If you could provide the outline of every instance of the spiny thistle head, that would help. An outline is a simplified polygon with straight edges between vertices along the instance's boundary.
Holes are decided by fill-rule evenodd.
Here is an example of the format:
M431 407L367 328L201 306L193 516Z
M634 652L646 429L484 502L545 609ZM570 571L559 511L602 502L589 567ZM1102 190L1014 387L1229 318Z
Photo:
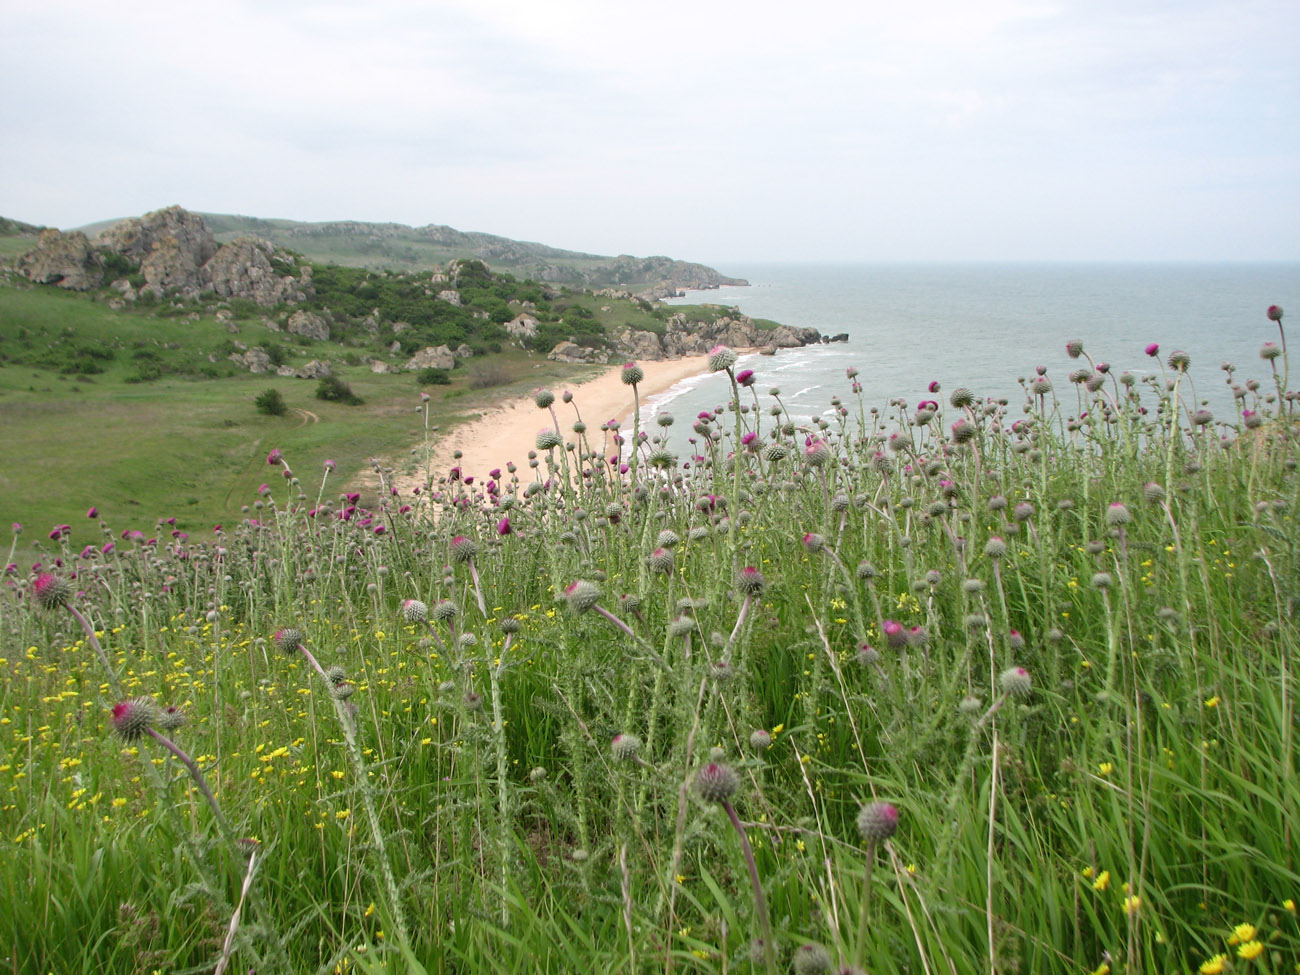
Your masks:
M591 581L580 579L574 581L564 589L561 597L573 613L580 614L589 610L596 604L600 597L599 587Z
M73 588L70 582L51 573L40 573L32 583L30 591L33 597L42 609L50 610L65 606L73 594Z
M553 392L547 389L539 389L534 394L534 402L539 409L544 409L550 407L553 403L555 399Z
M1271 361L1280 357L1282 351L1276 343L1270 342L1265 342L1259 352L1260 358L1266 361Z
M860 835L866 840L872 843L887 839L893 835L897 829L899 814L897 808L890 803L877 801L866 804L861 809L857 818L857 825Z
M755 729L751 734L749 740L750 747L757 752L762 752L768 749L772 743L772 736L766 729Z
M704 801L719 803L729 800L739 786L739 776L728 766L718 762L710 762L699 769L694 780L694 787Z
M825 546L826 542L824 537L819 534L813 533L806 533L802 539L802 545L806 552L810 554L815 554L821 551Z
M763 459L769 463L774 463L783 460L788 454L788 449L784 444L777 442L773 442L768 444L763 450Z
M1148 482L1143 489L1143 497L1150 503L1155 504L1163 501L1166 495L1163 486L1155 482Z
M427 621L428 617L428 605L419 599L407 599L402 604L401 610L404 619L409 623L421 623Z
M680 538L675 532L669 529L664 529L659 532L656 539L656 543L657 547L668 548L672 548L680 543Z
M907 644L907 633L905 628L898 622L894 620L885 620L882 625L882 630L887 642L890 647L898 648Z
M168 705L157 713L156 725L159 730L170 733L184 726L188 719L185 713L176 705Z
M736 583L738 591L749 596L760 596L765 590L767 585L763 573L755 567L746 566L737 573Z
M660 547L655 549L647 559L647 564L650 570L655 573L670 574L674 571L675 560L672 550Z
M1032 677L1024 667L1014 666L1003 670L999 677L999 684L1003 693L1013 697L1027 697L1032 691Z
M145 735L157 722L159 714L157 705L151 697L137 697L119 702L112 710L112 722L115 733L124 741L133 742Z
M297 628L288 627L277 630L271 639L279 652L291 654L297 652L304 639L303 634Z
M514 616L506 616L499 620L498 627L503 634L511 634L519 632L522 628L522 624L520 620Z
M628 362L622 367L621 380L624 385L635 385L643 381L645 376L644 371L636 362Z
M857 653L857 661L864 666L870 666L877 665L881 656L878 651L868 643L861 643L858 648Z
M1277 322L1281 322L1283 318L1283 307L1276 305L1271 305L1267 310L1267 317L1270 321Z
M448 599L441 599L433 608L432 615L435 620L442 622L447 622L454 619L458 614L459 610L456 604L452 601Z
M963 418L955 422L951 428L951 438L954 443L960 444L969 442L976 436L977 430L976 426Z
M1083 344L1081 340L1075 339L1067 342L1066 347L1067 355L1071 358L1079 358L1083 351Z
M475 541L465 536L458 535L452 538L449 546L451 561L456 564L462 564L470 562L477 554L478 546Z
M1013 517L1016 522L1025 522L1032 518L1035 514L1036 510L1032 504L1028 501L1017 504L1013 510Z
M630 734L618 734L611 740L611 754L616 761L630 761L637 756L642 746L642 742L637 736Z
M986 543L984 551L989 558L996 559L1002 559L1007 553L1007 543L999 536L991 536Z
M675 638L681 638L691 633L695 628L695 622L689 615L679 615L669 622L667 626L667 631L669 636Z
M726 370L734 366L738 359L738 354L732 349L721 344L712 348L708 354L707 364L710 371L715 372Z
M829 953L824 946L814 943L806 943L796 949L793 956L793 969L796 975L825 975L831 971L832 961Z
M553 429L546 428L539 431L535 441L536 447L539 451L552 449L561 446L563 442L562 437Z
M970 389L963 387L957 387L950 395L950 402L954 408L963 408L973 405L974 401L974 395Z
M1114 527L1125 525L1131 522L1132 518L1131 514L1125 505L1120 502L1111 502L1105 514L1107 525Z
M824 439L814 439L804 448L804 459L809 465L817 467L824 465L831 458L831 448Z
M858 579L868 581L877 577L879 573L875 566L870 562L864 560L858 564L856 571Z
M1168 358L1168 364L1171 368L1181 372L1186 370L1190 364L1190 356L1187 352L1180 350L1175 350Z
M1113 577L1109 572L1102 571L1094 574L1091 581L1093 587L1099 589L1109 589L1114 583Z

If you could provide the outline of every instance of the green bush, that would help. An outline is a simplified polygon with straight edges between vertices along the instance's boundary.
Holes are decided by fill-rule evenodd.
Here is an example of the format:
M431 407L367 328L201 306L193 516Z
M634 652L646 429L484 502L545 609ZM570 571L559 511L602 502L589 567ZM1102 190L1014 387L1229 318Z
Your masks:
M343 403L347 405L360 405L365 401L353 392L349 384L334 376L326 376L319 381L316 391L316 398L326 401Z
M420 385L450 385L451 381L450 370L432 367L427 367L420 370L417 374L417 383Z
M271 416L283 416L287 411L287 407L281 393L276 388L268 388L259 394L255 399L255 407L260 414Z

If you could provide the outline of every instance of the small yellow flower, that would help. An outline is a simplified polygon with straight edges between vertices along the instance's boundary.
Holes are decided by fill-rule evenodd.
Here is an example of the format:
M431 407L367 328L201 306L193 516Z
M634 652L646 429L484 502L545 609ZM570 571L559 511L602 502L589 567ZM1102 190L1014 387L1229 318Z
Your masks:
M1109 975L1111 968L1109 964L1104 962L1093 971L1092 975Z
M374 902L370 902L366 908L364 912L364 916L369 917L373 915L376 911L376 906Z
M1297 913L1296 902L1292 899L1288 898L1282 902L1283 908L1293 915Z
M335 812L335 818L341 821L347 819L350 815L350 809L343 809Z
M1103 892L1109 887L1110 881L1110 872L1107 870L1103 870L1096 879L1093 884L1093 889L1099 892Z
M1214 708L1218 706L1220 702L1220 698L1216 695L1209 698L1204 701L1204 706L1207 708Z
M1125 913L1131 917L1137 913L1141 906L1141 897L1134 895L1126 898L1124 902L1124 907Z
M1114 769L1114 765L1109 762L1101 762L1098 767L1099 771L1102 776L1109 776Z
M1262 952L1264 947L1260 941L1256 940L1252 940L1241 944L1237 952L1238 956L1245 960L1252 960L1259 956Z
M1088 879L1092 878L1095 872L1093 866L1089 866L1084 868L1081 874L1083 878Z
M1227 956L1223 954L1217 954L1202 963L1199 968L1200 975L1219 975L1223 972Z
M1256 927L1248 922L1235 926L1233 934L1238 942L1248 942L1254 939L1257 932Z

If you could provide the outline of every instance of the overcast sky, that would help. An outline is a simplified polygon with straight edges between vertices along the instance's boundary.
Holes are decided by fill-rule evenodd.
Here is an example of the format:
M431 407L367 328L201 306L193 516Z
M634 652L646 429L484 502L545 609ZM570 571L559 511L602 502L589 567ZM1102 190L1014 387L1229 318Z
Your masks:
M212 3L81 0L0 0L0 215L66 228L179 203L189 209L313 221L337 219L444 224L598 253L664 254L716 264L761 260L1139 259L1300 260L1300 3L1295 0L894 0L761 2L574 0L224 0Z

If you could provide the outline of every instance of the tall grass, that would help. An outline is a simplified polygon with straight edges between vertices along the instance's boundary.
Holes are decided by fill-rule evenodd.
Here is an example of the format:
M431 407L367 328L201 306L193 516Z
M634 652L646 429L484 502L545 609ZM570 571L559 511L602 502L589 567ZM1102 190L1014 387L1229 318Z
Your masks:
M10 575L0 606L0 854L2 967L25 972L433 972L829 970L896 973L1290 971L1300 962L1300 795L1296 751L1296 603L1300 588L1300 431L1285 381L1242 384L1236 417L1204 416L1184 356L1147 381L1093 364L1074 342L1070 377L1035 376L1014 405L962 389L870 409L851 374L829 417L800 428L756 376L732 377L730 410L697 418L688 456L675 456L669 428L633 424L631 477L619 471L619 430L583 427L572 404L538 398L555 433L526 469L475 485L443 471L415 494L390 493L371 511L289 477L211 542L161 536L78 553L56 541L41 566L76 591L42 608L35 576ZM114 705L147 696L189 718L169 734L205 775L229 828L173 753L110 735ZM103 647L103 661L67 606L83 616Z

